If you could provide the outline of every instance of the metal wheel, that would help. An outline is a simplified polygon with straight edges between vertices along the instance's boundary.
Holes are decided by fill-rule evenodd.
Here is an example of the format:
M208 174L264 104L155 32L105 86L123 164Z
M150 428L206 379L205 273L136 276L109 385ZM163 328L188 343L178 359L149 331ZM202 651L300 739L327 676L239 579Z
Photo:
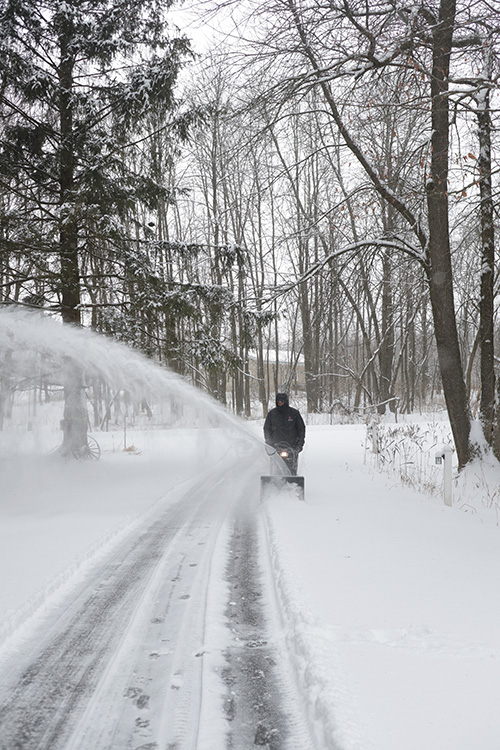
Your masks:
M78 449L73 451L73 455L76 459L83 460L99 460L101 453L100 447L97 441L93 437L89 436L87 438L87 444Z
M89 436L87 442L87 458L91 460L99 460L101 454L101 450L98 442L94 438Z

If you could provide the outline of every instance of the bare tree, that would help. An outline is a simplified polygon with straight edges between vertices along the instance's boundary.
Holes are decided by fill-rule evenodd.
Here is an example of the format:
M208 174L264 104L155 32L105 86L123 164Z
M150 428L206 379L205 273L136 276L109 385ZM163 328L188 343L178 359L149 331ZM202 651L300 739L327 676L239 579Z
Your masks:
M266 5L266 10L278 19L266 40L259 40L260 49L281 73L283 81L267 94L282 102L284 97L299 96L314 88L321 93L325 109L340 132L345 144L379 196L406 225L406 230L397 232L402 249L411 252L425 270L428 282L441 378L460 466L464 466L475 451L470 441L470 415L457 329L455 306L449 218L449 165L451 77L450 61L454 50L465 45L469 26L482 12L490 17L496 13L487 2L477 2L472 9L460 6L458 13L455 0L437 0L409 11L395 3L366 3L353 0L323 4L314 0L306 6L293 0L282 0ZM414 175L420 174L420 207L407 198L414 190L407 182L394 187L375 166L378 154L370 155L357 137L353 123L359 111L357 95L359 88L382 79L388 83L397 81L394 72L403 68L412 71L413 83L407 94L414 104L429 115L422 133L422 165L415 166ZM422 202L425 195L425 212Z

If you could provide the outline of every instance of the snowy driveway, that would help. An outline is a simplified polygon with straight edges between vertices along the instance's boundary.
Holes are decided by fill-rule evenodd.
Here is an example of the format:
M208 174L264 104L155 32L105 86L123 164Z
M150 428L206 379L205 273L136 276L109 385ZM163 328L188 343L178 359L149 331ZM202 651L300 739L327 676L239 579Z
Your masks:
M301 466L306 477L306 503L284 494L259 504L258 477L267 468L246 444L237 455L234 435L215 430L169 430L132 435L137 451L125 454L110 437L99 464L58 466L30 461L0 461L0 749L91 750L245 750L257 746L278 750L463 750L498 750L500 678L500 611L497 594L500 559L498 508L471 494L449 508L441 500L402 486L396 478L378 473L363 448L363 426L310 427ZM470 473L467 486L477 492L481 476Z
M274 606L272 586L264 590L259 559L258 499L254 471L228 470L227 464L203 472L195 480L185 483L179 499L156 504L152 513L135 525L94 564L79 586L49 608L31 637L3 659L0 693L0 747L5 750L144 748L214 748L225 748L229 740L237 749L258 744L275 749L313 747L297 714L293 683L286 666L275 667L284 658L268 629Z

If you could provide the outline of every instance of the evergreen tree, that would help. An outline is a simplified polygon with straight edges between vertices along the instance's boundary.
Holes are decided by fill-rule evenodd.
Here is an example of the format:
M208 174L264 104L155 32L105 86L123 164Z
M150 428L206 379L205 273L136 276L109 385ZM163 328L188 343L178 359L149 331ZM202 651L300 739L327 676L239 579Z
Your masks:
M97 250L106 257L105 274L117 275L112 260L120 253L130 230L126 225L127 212L144 185L124 157L153 103L169 111L175 107L174 86L181 66L191 50L185 37L169 38L165 17L172 0L46 0L4 0L0 6L0 92L2 99L0 141L1 216L2 300L47 307L60 312L65 323L82 324L81 313L84 259ZM66 388L66 405L75 416L65 414L65 442L71 450L87 441L83 406L84 390L73 374ZM76 386L81 391L78 398L72 390Z

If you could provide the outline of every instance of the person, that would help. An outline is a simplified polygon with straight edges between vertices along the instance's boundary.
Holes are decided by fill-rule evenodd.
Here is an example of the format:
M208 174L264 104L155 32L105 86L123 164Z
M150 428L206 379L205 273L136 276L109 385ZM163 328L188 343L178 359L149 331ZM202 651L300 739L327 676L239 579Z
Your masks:
M292 474L297 474L298 454L302 450L304 445L306 428L300 412L296 409L290 407L287 393L276 393L276 407L269 411L264 424L264 436L266 444L275 447L280 443L286 443L296 452L294 461L289 463Z

